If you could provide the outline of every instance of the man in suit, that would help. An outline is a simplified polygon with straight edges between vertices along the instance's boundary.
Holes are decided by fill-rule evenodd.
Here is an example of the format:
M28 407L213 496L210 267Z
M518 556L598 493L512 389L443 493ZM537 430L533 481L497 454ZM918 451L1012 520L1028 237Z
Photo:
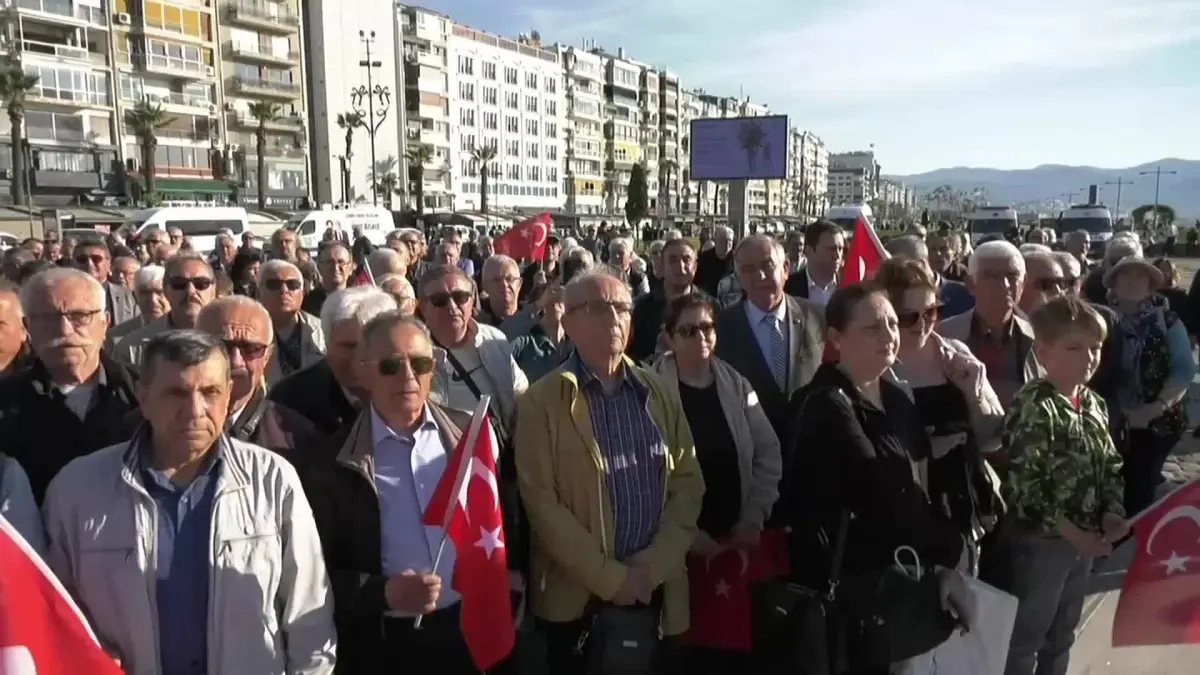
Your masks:
M976 301L965 284L948 279L934 268L929 259L929 246L917 235L903 235L890 241L887 246L889 253L894 256L910 258L924 262L935 278L940 306L940 316L944 319L959 315L972 309Z
M808 226L804 234L804 255L807 263L803 269L793 270L784 287L784 292L789 295L806 299L821 307L825 305L837 287L838 280L844 260L845 246L845 234L839 225L827 220L819 220Z
M734 253L736 272L746 295L742 301L722 311L717 319L717 356L730 364L752 384L779 439L790 439L788 400L792 393L806 385L821 364L824 345L823 309L811 301L789 296L783 291L790 268L782 246L776 240L764 235L753 235L739 243Z
M104 287L106 296L106 308L110 321L110 327L119 325L140 315L140 310L131 290L110 281L112 261L110 251L102 241L95 240L80 242L73 250L73 261L76 267L92 276Z

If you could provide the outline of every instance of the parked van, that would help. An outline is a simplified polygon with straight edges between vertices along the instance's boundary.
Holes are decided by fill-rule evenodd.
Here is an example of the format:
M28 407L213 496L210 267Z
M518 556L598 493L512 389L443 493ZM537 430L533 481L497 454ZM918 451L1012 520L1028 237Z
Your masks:
M1114 225L1112 215L1109 209L1101 204L1083 204L1070 206L1060 214L1056 228L1061 239L1071 232L1083 230L1088 234L1090 247L1094 251L1103 250L1114 233Z
M348 238L352 238L354 230L359 230L374 246L383 246L389 233L397 228L391 212L383 206L358 205L352 206L325 204L320 210L299 214L288 220L284 227L298 234L301 247L314 252L328 227L333 227L345 233Z
M191 241L195 251L206 254L214 250L216 236L223 230L228 229L236 239L249 229L248 211L240 207L191 207L184 206L146 209L135 212L127 218L125 226L128 231L139 236L148 228L156 227L164 231L175 226Z
M864 218L868 224L874 226L873 212L869 205L864 204L860 205L842 205L829 207L825 213L824 219L836 223L849 233L853 232L859 217Z
M968 229L972 245L977 245L982 240L989 238L1004 238L1011 230L1019 225L1018 213L1012 206L982 206L975 209L968 218Z

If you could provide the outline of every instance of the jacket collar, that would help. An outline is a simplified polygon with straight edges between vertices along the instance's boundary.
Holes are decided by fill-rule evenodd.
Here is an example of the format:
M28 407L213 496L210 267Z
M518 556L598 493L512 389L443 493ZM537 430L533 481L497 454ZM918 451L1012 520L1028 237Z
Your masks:
M239 453L235 452L236 447L226 434L222 433L218 438L212 452L218 453L217 457L221 460L218 470L218 492L244 489L251 485L251 479ZM150 441L150 425L144 422L135 433L133 437L127 444L122 456L122 477L128 483L139 486L144 485L141 475L144 465L142 460L143 450Z
M367 406L357 417L337 455L337 462L355 470L364 475L375 488L372 427L373 408ZM449 411L431 401L427 401L424 414L436 424L443 442L448 450L456 447L461 439L465 425L452 419L453 411Z

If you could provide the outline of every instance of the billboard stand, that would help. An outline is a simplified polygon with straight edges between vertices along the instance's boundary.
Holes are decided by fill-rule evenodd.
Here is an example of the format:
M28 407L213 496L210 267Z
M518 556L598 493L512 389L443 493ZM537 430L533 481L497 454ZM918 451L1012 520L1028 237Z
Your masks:
M785 180L787 176L788 132L788 118L784 115L766 115L764 116L705 118L692 119L690 126L690 151L689 164L691 180L725 183L727 187L727 211L728 223L739 239L747 235L749 215L747 187L749 181Z
M746 237L748 233L748 180L732 180L727 183L727 222L734 232L736 240L740 240Z

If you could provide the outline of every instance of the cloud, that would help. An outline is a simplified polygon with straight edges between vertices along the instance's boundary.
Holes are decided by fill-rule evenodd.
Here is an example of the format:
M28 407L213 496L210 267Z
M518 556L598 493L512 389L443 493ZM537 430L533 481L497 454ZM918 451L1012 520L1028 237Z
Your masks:
M733 94L739 89L775 108L787 109L815 100L829 104L877 102L915 93L948 92L1015 75L1039 75L1124 65L1165 49L1200 40L1200 0L997 0L989 3L958 0L863 0L833 3L798 3L793 0L605 0L576 4L527 8L524 16L547 37L575 44L588 37L611 49L624 45L631 57L679 71L685 84Z

